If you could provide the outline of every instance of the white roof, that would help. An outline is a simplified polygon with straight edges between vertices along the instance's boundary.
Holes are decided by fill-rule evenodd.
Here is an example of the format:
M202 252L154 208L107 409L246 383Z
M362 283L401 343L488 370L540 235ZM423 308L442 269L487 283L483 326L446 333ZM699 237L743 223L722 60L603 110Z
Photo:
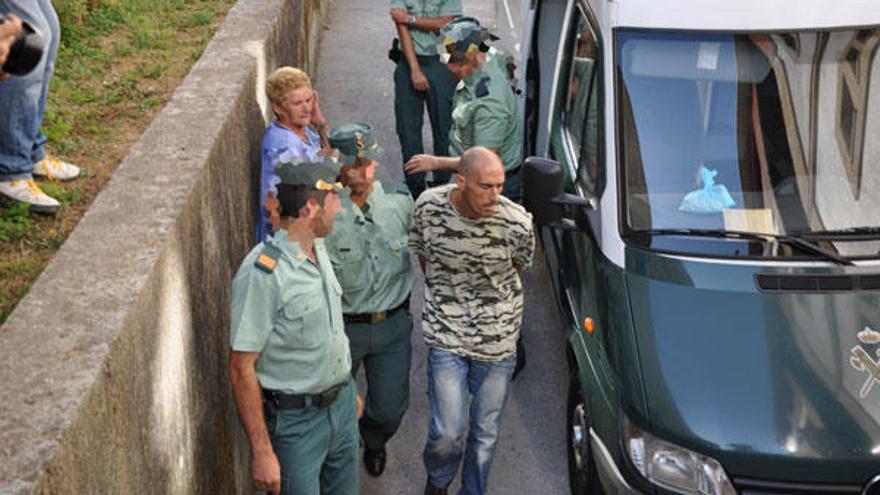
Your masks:
M598 0L610 2L614 27L726 31L763 31L820 29L880 25L880 0Z

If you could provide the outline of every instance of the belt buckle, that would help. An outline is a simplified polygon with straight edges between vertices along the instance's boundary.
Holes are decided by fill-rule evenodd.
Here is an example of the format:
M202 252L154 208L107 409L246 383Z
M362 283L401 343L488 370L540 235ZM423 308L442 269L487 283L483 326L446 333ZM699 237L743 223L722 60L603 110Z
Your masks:
M383 312L371 313L370 316L370 320L371 324L377 324L382 322L386 320L387 318L387 311L381 311Z
M329 407L334 402L339 390L338 386L322 392L319 396L319 401L318 408L324 408Z

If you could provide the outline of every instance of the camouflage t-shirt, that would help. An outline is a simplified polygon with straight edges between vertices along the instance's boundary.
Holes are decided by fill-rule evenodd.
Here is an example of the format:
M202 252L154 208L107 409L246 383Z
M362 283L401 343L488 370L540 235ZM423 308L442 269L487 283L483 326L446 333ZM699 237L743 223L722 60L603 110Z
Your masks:
M494 214L489 217L473 220L462 217L450 203L449 194L457 186L450 184L425 191L416 203L410 228L409 247L411 253L425 258L425 305L422 317L422 326L426 344L466 357L483 361L499 361L514 355L522 320L523 292L519 272L531 265L535 242L531 215L520 206L502 196Z

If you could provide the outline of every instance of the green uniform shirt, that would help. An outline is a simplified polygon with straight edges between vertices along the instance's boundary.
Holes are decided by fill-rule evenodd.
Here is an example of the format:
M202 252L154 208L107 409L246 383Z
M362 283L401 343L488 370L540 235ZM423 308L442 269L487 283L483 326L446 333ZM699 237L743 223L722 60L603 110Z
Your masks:
M326 239L327 250L343 290L342 301L342 311L347 314L374 313L397 307L407 298L413 285L414 275L410 262L407 246L408 228L414 201L404 185L384 185L377 180L362 210L347 197L341 198L343 208L334 219L333 231Z
M308 258L297 243L290 240L285 230L279 230L274 236L254 248L246 257L233 281L233 291L230 338L232 350L261 353L256 364L257 377L263 388L298 394L311 394L323 391L348 379L351 367L349 343L344 331L341 307L341 288L336 279L322 239L315 239L314 250L318 261L317 265Z
M516 112L516 101L506 67L508 56L490 47L482 69L474 71L472 75L459 81L453 98L452 125L450 132L450 156L460 156L468 149L475 146L482 146L498 150L506 171L515 169L521 165L521 139L520 124Z
M462 15L462 7L461 0L391 0L391 8L398 8L406 11L410 14L420 18L432 18ZM432 32L428 32L415 29L410 29L416 54L421 56L438 55L437 45L442 41L439 35Z

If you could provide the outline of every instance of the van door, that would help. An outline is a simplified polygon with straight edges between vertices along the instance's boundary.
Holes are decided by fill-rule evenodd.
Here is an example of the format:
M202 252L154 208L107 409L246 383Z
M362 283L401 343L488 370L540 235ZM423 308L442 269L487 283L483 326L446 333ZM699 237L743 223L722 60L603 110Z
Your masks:
M560 163L568 178L566 185L567 192L589 199L595 207L578 220L582 230L577 232L554 230L552 234L560 270L560 294L563 304L568 304L575 325L580 326L585 316L591 315L595 319L596 304L594 291L589 290L595 280L595 256L600 232L601 213L598 208L602 188L601 119L601 49L597 31L593 28L584 5L577 4L572 13L565 39L564 51L554 114L554 125L551 140L551 156Z

